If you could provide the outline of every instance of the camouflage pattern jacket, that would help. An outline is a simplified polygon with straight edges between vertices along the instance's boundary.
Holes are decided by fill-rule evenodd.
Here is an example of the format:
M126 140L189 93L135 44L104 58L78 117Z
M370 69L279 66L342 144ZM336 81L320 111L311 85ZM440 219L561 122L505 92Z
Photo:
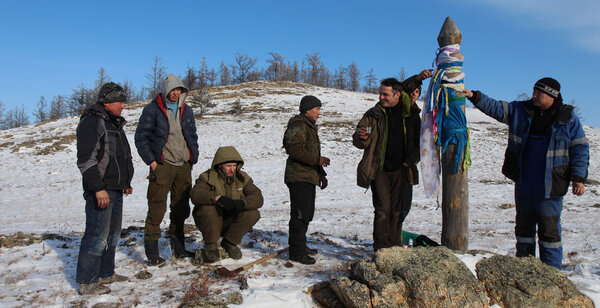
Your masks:
M318 136L318 126L304 114L299 114L294 116L288 121L287 128L284 134L283 145L289 155L286 164L284 180L286 184L298 183L300 182L309 183L318 186L320 177L326 175L323 167L319 165L321 155L320 150L320 142Z

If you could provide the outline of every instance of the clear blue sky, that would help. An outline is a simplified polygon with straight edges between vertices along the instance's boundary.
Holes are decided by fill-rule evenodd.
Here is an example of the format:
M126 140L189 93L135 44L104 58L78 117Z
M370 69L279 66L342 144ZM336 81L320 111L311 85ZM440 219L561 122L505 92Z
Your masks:
M182 76L188 64L196 68L205 56L209 66L216 69L221 61L231 65L236 51L258 58L258 66L265 67L269 51L279 52L289 61L298 60L299 64L307 53L320 52L323 62L332 71L355 60L363 75L372 67L379 79L397 75L403 66L408 75L431 67L437 45L436 38L445 18L451 15L463 34L462 51L465 57L464 66L466 88L481 90L495 99L514 100L521 92L531 95L533 83L541 77L550 76L561 82L563 97L567 103L574 99L584 118L584 123L600 128L599 105L594 91L600 86L593 76L599 71L600 41L600 1L582 0L509 0L345 1L308 0L296 1L78 1L0 1L0 99L8 110L23 105L32 113L41 95L48 100L57 95L69 96L79 84L92 88L99 68L104 67L111 79L116 82L131 81L137 89L147 84L145 75L149 72L155 56L160 57L170 73Z

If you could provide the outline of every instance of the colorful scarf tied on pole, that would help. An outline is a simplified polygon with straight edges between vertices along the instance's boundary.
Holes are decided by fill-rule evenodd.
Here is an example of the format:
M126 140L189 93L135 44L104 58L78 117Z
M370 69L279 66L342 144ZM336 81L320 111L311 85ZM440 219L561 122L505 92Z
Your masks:
M463 57L460 53L460 45L456 44L442 47L437 51L436 62L437 68L431 80L424 100L423 119L421 129L421 165L426 196L429 197L435 194L439 185L440 163L439 148L444 154L449 144L457 144L457 153L454 160L453 173L457 173L460 165L463 172L470 166L469 137L466 118L462 108L465 103L465 98L463 94L464 86L464 75L462 71Z

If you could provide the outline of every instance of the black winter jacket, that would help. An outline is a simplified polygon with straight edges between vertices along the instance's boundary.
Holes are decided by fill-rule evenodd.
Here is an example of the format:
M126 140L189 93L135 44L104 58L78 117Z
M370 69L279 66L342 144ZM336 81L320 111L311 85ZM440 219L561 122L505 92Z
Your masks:
M94 192L105 190L124 190L131 187L131 182L134 172L130 147L123 129L126 122L124 118L110 114L101 104L93 104L82 115L77 130L77 164L82 174L83 189Z

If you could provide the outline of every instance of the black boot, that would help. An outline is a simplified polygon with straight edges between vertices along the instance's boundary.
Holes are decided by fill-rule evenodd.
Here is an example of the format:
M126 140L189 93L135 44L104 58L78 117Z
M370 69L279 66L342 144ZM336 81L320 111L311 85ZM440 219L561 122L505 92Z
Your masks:
M218 248L217 243L209 243L204 245L204 249L205 257L204 259L206 263L213 263L220 260L220 256Z
M307 254L303 255L298 255L300 256L291 255L289 256L289 260L292 261L297 262L308 265L311 265L316 263L316 260L312 257Z
M242 253L240 249L234 244L228 241L227 239L223 238L221 242L221 246L226 250L230 258L235 259L233 260L238 260L242 258Z
M148 260L149 265L154 266L161 266L167 262L162 258L159 255L158 240L154 240L156 241L145 241L144 244L145 253Z
M185 250L184 238L185 237L181 236L176 238L172 237L170 239L171 251L172 257L177 258L184 258L188 257L193 258L195 254L189 251Z

